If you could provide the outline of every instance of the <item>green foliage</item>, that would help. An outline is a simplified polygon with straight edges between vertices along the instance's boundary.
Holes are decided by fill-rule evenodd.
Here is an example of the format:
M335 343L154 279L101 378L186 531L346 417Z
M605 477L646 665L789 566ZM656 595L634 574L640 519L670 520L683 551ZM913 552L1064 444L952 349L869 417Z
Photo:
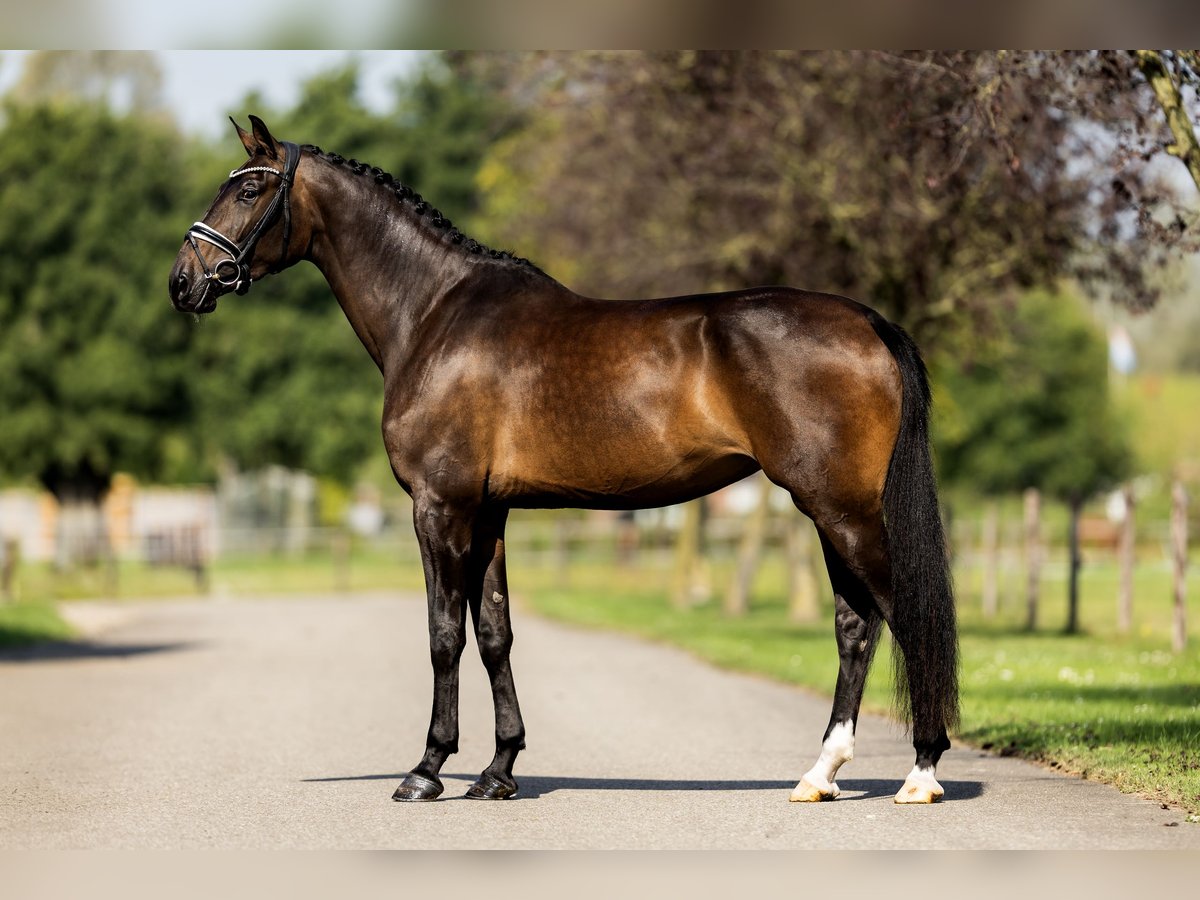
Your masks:
M52 604L40 600L11 603L0 603L0 650L69 638L72 633L70 626L61 617Z
M1127 58L1118 54L671 51L658 53L465 53L453 57L464 71L482 71L529 113L524 126L490 153L480 171L488 239L512 241L572 288L601 296L647 296L780 284L842 293L869 303L908 328L927 346L964 313L979 316L1006 290L1055 284L1069 274L1087 285L1108 284L1130 306L1147 303L1155 292L1144 273L1165 261L1164 248L1187 242L1134 216L1140 201L1159 209L1169 196L1143 162L1155 155L1158 132L1143 116L1149 97Z
M1200 408L1200 374L1186 372L1172 375L1142 374L1117 384L1116 394L1130 414L1136 436L1136 458L1140 470L1169 477L1178 467L1200 472L1200 417L1195 414ZM1168 507L1164 497L1163 519Z
M147 478L168 479L189 462L178 453L178 435L189 419L190 324L170 308L165 289L166 275L179 244L181 146L177 136L164 127L80 105L7 105L0 147L0 245L6 249L0 260L0 400L5 438L0 442L0 479L38 478L54 492L101 493L117 469Z
M1022 297L1011 309L1005 333L989 341L969 362L941 358L934 370L939 384L935 438L943 477L992 495L1035 487L1060 500L1084 500L1128 475L1133 460L1127 426L1117 415L1109 398L1106 347L1103 335L1089 322L1079 303L1071 296L1037 292Z
M111 109L125 109L142 113L161 113L163 108L162 87L162 73L153 53L148 51L88 50L38 50L30 53L23 66L21 78L12 88L10 96L22 103L35 103L59 101L101 103Z

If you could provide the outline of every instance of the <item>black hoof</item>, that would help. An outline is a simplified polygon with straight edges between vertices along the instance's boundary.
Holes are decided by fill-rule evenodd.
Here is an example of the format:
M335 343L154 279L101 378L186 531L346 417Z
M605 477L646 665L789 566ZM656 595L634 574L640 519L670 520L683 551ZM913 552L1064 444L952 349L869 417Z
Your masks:
M396 801L410 802L429 801L437 799L442 793L444 788L440 781L414 773L409 773L393 793L392 799Z
M476 783L472 785L465 795L466 799L487 800L503 800L515 796L517 792L517 785L514 780L507 783L501 781L495 777L484 773Z

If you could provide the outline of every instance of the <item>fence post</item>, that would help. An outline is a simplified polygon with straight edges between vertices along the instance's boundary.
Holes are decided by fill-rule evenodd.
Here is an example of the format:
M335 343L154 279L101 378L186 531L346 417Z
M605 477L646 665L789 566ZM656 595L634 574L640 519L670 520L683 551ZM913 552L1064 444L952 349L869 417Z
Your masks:
M1122 490L1124 514L1121 524L1119 544L1120 583L1118 601L1118 633L1128 634L1132 627L1133 583L1136 550L1135 499L1132 485L1127 483Z
M982 525L982 583L981 590L982 612L985 618L992 618L996 615L998 606L998 563L999 541L999 506L997 501L989 500L986 505Z
M18 540L11 538L5 538L0 549L0 599L7 601L13 600L14 594L13 586L19 561L20 549L20 544Z
M1027 594L1026 598L1027 608L1026 629L1032 631L1036 628L1041 562L1040 525L1040 493L1035 487L1025 490L1024 503L1025 547L1027 571Z
M351 532L338 529L331 537L331 554L333 566L333 572L334 590L341 592L349 591L351 587L351 562L353 538Z
M1187 518L1188 494L1181 480L1175 480L1172 492L1172 503L1171 526L1174 563L1173 567L1174 579L1174 606L1173 649L1180 653L1186 646L1186 580L1188 537L1188 523Z
M813 543L813 527L804 515L793 509L786 517L785 545L788 574L789 597L788 604L789 620L793 622L810 622L819 619L818 588L814 570Z
M724 609L726 614L736 616L744 615L749 610L749 596L754 577L758 569L765 538L772 484L765 476L759 475L759 494L754 507L746 519L737 559L736 569L725 598Z
M671 593L671 605L677 609L685 609L693 605L696 573L699 562L702 526L702 498L684 504L682 508L683 519L677 539L675 558L675 568Z

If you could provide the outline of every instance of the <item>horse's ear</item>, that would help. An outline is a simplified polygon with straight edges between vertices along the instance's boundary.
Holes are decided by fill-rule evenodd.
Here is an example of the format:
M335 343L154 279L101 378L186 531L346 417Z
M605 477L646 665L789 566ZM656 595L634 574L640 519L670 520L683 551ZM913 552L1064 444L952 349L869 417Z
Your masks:
M280 145L271 134L265 123L256 116L250 114L249 118L252 125L254 141L259 149L268 157L274 159L280 159Z
M240 126L231 116L230 120L236 130L238 136L246 150L248 156L253 157L256 149L256 145L254 137Z

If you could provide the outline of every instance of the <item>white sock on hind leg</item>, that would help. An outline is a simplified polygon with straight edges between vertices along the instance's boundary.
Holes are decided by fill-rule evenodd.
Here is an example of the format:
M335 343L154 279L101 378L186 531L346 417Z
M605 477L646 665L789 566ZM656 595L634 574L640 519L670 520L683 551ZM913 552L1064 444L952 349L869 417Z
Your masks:
M836 797L840 792L834 780L840 767L853 758L854 744L854 723L848 720L836 724L823 743L821 753L815 764L803 777L794 794L803 792L802 784L806 782L821 793Z

